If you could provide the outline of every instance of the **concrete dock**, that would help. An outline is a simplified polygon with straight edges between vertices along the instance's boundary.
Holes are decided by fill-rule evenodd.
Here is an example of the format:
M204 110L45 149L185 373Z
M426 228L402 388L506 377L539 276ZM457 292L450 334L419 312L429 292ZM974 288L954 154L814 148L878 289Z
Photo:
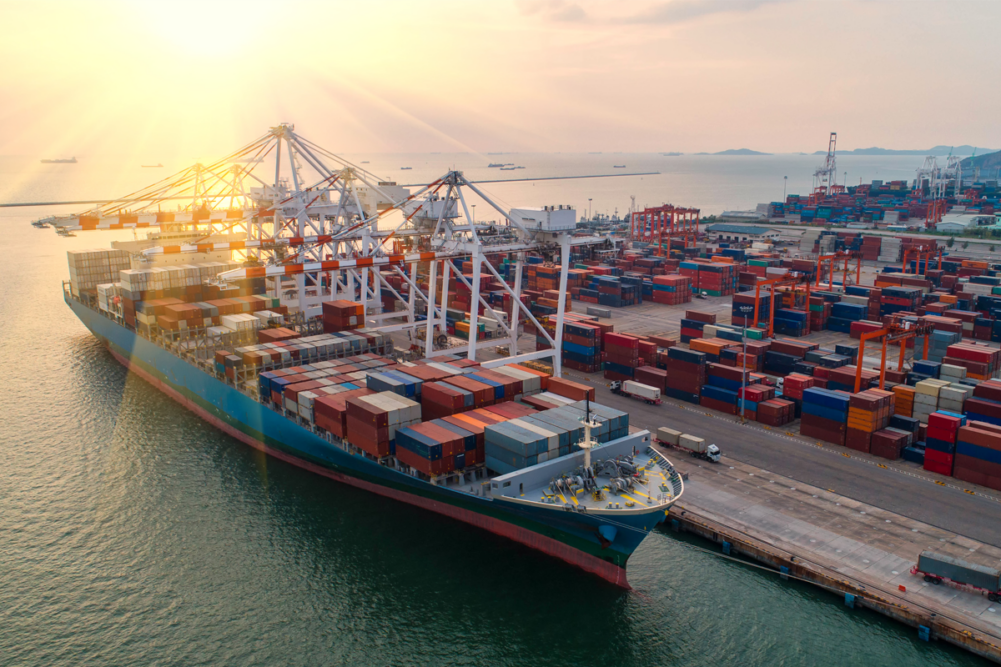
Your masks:
M670 512L667 525L714 541L725 551L777 568L787 568L788 574L847 596L845 604L867 607L916 628L927 628L928 638L944 640L1001 663L1001 603L991 603L985 596L944 585L929 584L910 572L921 550L930 549L994 568L1001 567L1001 549L853 499L727 458L719 465L700 462L698 466L668 449L664 452L689 474L683 498Z

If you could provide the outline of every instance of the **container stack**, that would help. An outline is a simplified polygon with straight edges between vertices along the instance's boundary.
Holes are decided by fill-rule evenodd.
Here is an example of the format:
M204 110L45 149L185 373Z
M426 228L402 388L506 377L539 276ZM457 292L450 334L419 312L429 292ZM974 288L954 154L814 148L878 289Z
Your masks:
M706 385L701 387L700 398L700 405L729 414L737 414L738 396L742 386L743 371L716 363L711 363L706 365Z
M707 361L704 353L673 347L667 350L668 361L666 385L664 394L670 397L690 403L699 404L700 392L702 386L706 384L706 367Z
M882 237L878 257L878 261L892 263L901 261L901 240L896 237Z
M643 366L636 369L634 377L637 382L659 389L663 393L666 387L668 373L666 369L658 368L654 366Z
M883 429L888 425L892 413L893 403L893 393L876 389L871 389L850 395L845 444L848 448L864 452L870 452L871 439L874 433Z
M599 327L584 323L565 322L562 344L562 360L564 365L575 370L588 373L598 372L601 368L601 355L602 333Z
M942 359L943 363L966 368L967 372L967 378L984 381L995 377L1001 367L1001 351L981 345L977 345L970 343L957 343L949 346L946 351L946 356Z
M958 479L1001 491L1001 427L996 425L979 421L969 421L958 430L953 474Z
M466 466L466 438L456 431L441 424L435 421L400 427L395 434L395 456L402 463L431 477L449 473ZM473 463L475 463L475 438L472 438L473 452Z
M926 448L925 453L924 468L929 471L948 476L952 476L953 472L957 438L960 427L965 425L967 418L962 416L938 412L930 414L925 439Z
M913 436L911 433L901 430L893 428L886 428L873 433L871 440L870 453L876 456L890 460L898 460L904 448L912 444Z
M913 413L915 396L915 388L904 385L898 385L893 387L894 399L894 410L895 414L906 417L912 417Z
M943 386L948 387L949 383L941 380L932 379L928 379L916 383L914 388L915 390L913 408L910 416L914 417L923 423L928 423L929 415L938 409L939 394Z
M625 334L609 333L603 336L603 351L602 355L604 375L606 379L622 381L634 379L635 369L639 364L639 338Z
M360 303L344 300L322 302L322 320L325 333L330 333L354 329L365 325L362 321L362 307Z
M964 408L969 419L1001 426L1001 381L995 380L979 383L973 390L973 397L966 400Z
M421 423L421 406L417 402L388 391L350 398L346 402L348 410L345 420L348 440L353 444L372 456L379 458L394 454L396 433L399 428Z
M128 270L130 266L130 259L127 251L114 249L99 249L95 250L71 250L67 252L71 290L73 296L80 297L83 292L95 290L98 284L113 283L119 281L119 273L124 270Z
M691 278L687 276L675 275L654 275L652 281L651 300L655 303L670 305L679 305L691 302Z
M804 390L803 395L802 412L800 432L803 435L834 444L845 445L849 405L850 400L848 395L814 387Z
M782 426L791 422L795 419L796 405L791 401L779 399L770 399L758 402L756 413L756 420L760 423L774 427Z

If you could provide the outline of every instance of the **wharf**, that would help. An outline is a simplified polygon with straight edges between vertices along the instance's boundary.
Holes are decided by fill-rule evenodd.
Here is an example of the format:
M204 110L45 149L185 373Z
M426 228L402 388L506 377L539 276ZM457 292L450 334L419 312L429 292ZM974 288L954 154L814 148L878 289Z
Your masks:
M919 637L947 641L991 660L1001 663L1001 603L992 603L984 596L945 585L935 586L910 573L921 550L930 549L994 568L1001 566L1001 549L859 501L726 458L719 464L681 465L688 473L685 495L669 512L667 527L690 532L721 545L723 552L754 560L844 596L846 606L863 606L919 629Z

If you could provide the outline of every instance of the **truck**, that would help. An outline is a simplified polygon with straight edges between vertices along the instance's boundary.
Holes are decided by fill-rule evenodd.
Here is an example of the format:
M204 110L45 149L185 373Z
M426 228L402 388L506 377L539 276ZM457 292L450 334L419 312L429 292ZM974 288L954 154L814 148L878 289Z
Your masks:
M945 582L960 588L975 591L983 596L984 592L992 603L1001 600L1001 572L993 568L971 563L957 558L924 550L919 556L918 563L911 569L911 574L923 576L925 582L939 585Z
M610 390L617 395L627 396L644 401L652 405L658 405L662 403L660 389L634 381L613 381L610 385Z
M719 463L721 459L721 450L714 444L706 444L705 440L670 428L662 427L657 430L656 440L665 446L688 452L692 457L714 463Z

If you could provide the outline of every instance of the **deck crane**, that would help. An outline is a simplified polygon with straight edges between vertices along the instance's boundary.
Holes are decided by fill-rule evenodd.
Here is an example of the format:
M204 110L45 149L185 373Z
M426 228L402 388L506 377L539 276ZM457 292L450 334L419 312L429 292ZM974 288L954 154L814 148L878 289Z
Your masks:
M906 341L920 336L924 337L922 358L927 358L928 338L933 329L932 325L927 324L920 320L916 322L907 321L895 315L889 324L878 330L862 333L860 339L855 378L854 393L860 392L862 364L866 341L877 339L882 339L879 388L883 389L885 385L885 375L888 343L896 343L900 348L897 371L902 371L906 352Z
M755 289L754 314L754 326L759 326L761 289L766 288L770 290L769 310L767 324L767 337L772 337L774 333L774 317L776 305L776 288L791 287L797 291L804 288L806 297L805 302L808 309L810 293L810 281L805 274L791 272L785 276L756 282Z
M246 258L245 267L219 274L220 281L266 278L269 291L293 312L308 318L320 315L324 301L343 299L361 302L363 326L384 332L405 331L415 343L417 329L424 329L425 357L448 353L433 346L445 324L449 284L462 283L475 298L469 315L471 331L475 332L480 311L498 321L501 337L482 341L470 335L466 356L475 361L478 349L507 345L512 356L484 362L485 367L552 356L555 374L560 375L565 300L559 300L555 336L549 335L519 298L526 251L543 255L560 267L560 292L566 292L570 255L575 249L609 249L616 243L608 236L574 236L577 213L568 207L546 207L532 215L503 209L459 171L451 171L412 191L386 180L302 137L291 124L280 124L242 148L217 161L190 167L139 191L73 216L52 216L35 222L59 231L117 229L183 232L181 240L156 241L136 258L154 262L158 257L201 254L218 251ZM518 322L489 304L482 295L483 278L496 282L548 343L547 349L518 354ZM485 259L494 254L508 254L517 268L510 286ZM483 202L499 215L499 222L478 223L470 213L469 198ZM382 294L390 294L405 305L405 311L382 312ZM431 273L425 289L417 276L418 263ZM464 275L455 263L460 257L471 276ZM397 291L386 275L410 289ZM418 306L428 314L421 320Z
M829 279L828 283L829 287L833 288L833 281L835 270L835 264L843 264L843 285L847 286L849 284L850 272L849 266L851 261L855 259L855 285L860 284L861 280L861 268L862 256L860 252L856 251L839 251L833 254L823 255L818 256L817 265L817 275L815 283L815 287L819 287L821 277L824 272L824 263L829 262Z

